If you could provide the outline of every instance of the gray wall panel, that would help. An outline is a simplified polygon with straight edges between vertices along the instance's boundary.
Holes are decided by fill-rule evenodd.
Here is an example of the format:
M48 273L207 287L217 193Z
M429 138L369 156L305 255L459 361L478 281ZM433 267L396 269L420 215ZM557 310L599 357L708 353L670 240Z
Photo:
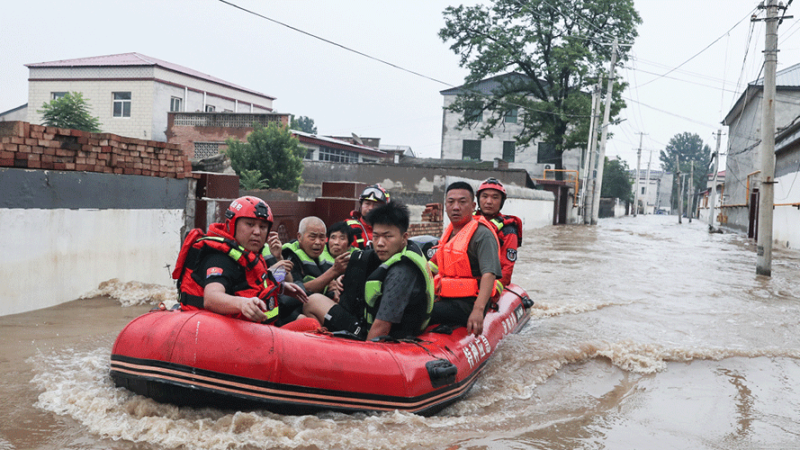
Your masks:
M189 180L131 175L122 175L99 173L0 168L0 208L49 209L185 209Z

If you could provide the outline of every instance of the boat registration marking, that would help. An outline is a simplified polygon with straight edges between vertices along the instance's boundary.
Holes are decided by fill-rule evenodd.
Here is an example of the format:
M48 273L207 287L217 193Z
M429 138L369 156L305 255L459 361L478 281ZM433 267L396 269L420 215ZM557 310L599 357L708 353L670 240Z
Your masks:
M471 368L482 360L491 353L491 345L488 339L484 335L480 335L472 342L468 345L464 347L463 352L466 359L470 367Z

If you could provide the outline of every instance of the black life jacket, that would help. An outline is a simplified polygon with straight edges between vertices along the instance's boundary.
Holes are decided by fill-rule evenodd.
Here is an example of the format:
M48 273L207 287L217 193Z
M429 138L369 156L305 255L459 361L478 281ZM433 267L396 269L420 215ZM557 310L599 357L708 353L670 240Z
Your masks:
M390 334L397 339L420 334L428 325L434 301L434 288L433 281L426 260L416 243L410 242L404 249L384 262L380 261L373 249L357 251L352 254L344 280L344 290L340 304L370 325L374 322L383 297L382 285L391 267L397 264L407 264L419 270L423 278L424 286L419 286L418 292L406 307L400 324L393 324ZM408 290L413 290L415 286L409 286Z
M268 270L266 263L261 255L249 251L240 245L220 227L214 227L222 224L211 224L210 229L215 235L206 236L201 229L193 229L186 237L181 248L175 268L172 274L172 278L178 280L177 285L182 309L204 309L204 288L198 282L200 275L194 273L201 260L210 252L219 252L229 256L244 269L246 284L238 286L233 295L245 297L258 297L267 304L266 318L269 323L278 318L279 309L277 299L280 287L274 280ZM238 318L245 318L240 313L228 316Z

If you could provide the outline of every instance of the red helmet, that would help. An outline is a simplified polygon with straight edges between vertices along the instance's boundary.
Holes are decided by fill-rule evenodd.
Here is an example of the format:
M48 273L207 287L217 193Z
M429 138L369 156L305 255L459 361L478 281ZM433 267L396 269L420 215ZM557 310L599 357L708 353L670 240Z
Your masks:
M501 209L507 197L506 191L502 183L494 177L490 177L482 182L477 191L476 195L479 199L481 191L488 189L492 189L496 190L500 192L502 196Z
M389 203L390 201L390 195L380 184L376 184L366 188L362 193L359 198L360 201L369 200L378 202Z
M226 230L231 236L235 235L235 231L236 221L241 218L252 218L267 220L270 230L273 223L273 215L271 210L267 203L257 197L249 196L244 196L232 201L225 214L226 218Z

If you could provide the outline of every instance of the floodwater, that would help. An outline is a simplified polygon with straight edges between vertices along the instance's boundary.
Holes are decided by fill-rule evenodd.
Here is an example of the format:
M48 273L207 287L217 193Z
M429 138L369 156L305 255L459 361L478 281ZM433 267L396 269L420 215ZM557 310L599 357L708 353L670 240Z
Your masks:
M597 227L573 226L551 227L527 233L514 278L536 302L530 323L522 333L505 338L467 398L429 419L405 413L284 416L263 411L241 412L166 406L114 387L108 376L110 349L117 332L132 318L172 295L172 289L110 282L84 299L45 310L0 318L0 449L334 449L777 449L800 448L800 251L775 248L772 278L755 275L755 245L735 234L708 234L706 225L697 221L678 225L676 216L640 216L636 218L603 219Z

